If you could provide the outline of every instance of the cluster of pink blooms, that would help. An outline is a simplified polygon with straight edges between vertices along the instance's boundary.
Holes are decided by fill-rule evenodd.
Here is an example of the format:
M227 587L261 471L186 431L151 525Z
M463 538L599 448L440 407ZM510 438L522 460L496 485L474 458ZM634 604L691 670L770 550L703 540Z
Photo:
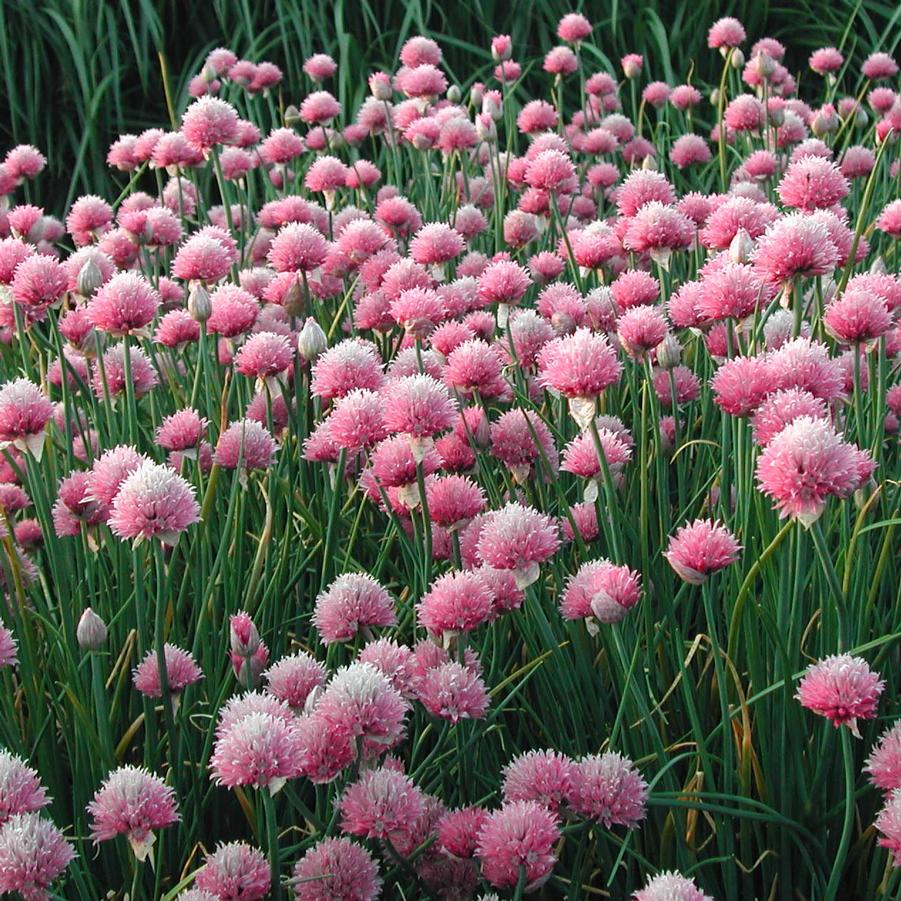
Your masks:
M508 35L491 40L492 76L463 95L449 80L438 43L421 35L406 41L395 73L373 72L368 95L351 117L325 85L338 67L323 53L305 61L313 89L267 133L240 114L283 82L279 67L216 48L193 79L178 129L120 136L109 148L108 165L137 178L144 166L157 171L159 195L132 189L115 206L94 195L78 197L61 221L13 195L46 164L33 146L12 149L0 169L0 341L24 350L40 334L51 359L0 384L0 534L19 582L35 580L46 529L99 553L125 540L163 565L182 535L197 536L222 484L269 498L301 465L363 498L372 517L420 559L421 585L385 585L368 573L345 571L310 599L311 645L274 660L248 612L231 616L228 660L240 689L214 712L208 774L217 787L259 791L264 806L292 780L338 786L335 836L320 839L295 862L292 884L296 899L372 901L383 887L379 861L403 860L429 890L470 897L480 886L536 891L552 876L567 819L633 830L646 817L649 787L633 762L613 749L575 759L553 750L526 751L503 769L499 803L453 810L418 784L400 756L414 716L426 714L440 730L463 730L492 716L493 690L478 649L486 632L537 608L543 581L563 570L558 615L618 641L630 610L685 582L708 591L715 573L740 566L749 538L734 520L727 461L662 542L666 586L634 568L638 553L619 548L618 498L692 445L700 416L721 418L724 435L746 438L766 513L814 527L829 507L865 490L877 474L877 451L897 452L901 413L901 279L884 261L900 257L901 200L856 219L852 208L880 166L897 181L901 98L888 84L899 70L889 54L875 52L864 65L870 113L851 96L813 108L799 97L780 42L764 38L744 58L745 28L732 17L714 23L707 40L740 75L741 92L715 98L723 114L711 133L682 132L672 141L625 116L616 73L586 70L593 24L574 12L563 17L542 69L569 100L584 77L576 108L535 98L509 116L522 69ZM75 852L41 810L49 802L34 770L0 751L0 890L42 899ZM125 836L139 862L149 857L157 832L180 821L174 788L143 767L124 765L109 774L87 808L94 843ZM797 700L838 727L874 718L884 684L862 659L842 653L814 663L799 682ZM261 850L236 840L210 851L184 901L266 898L273 877ZM133 689L171 714L205 676L192 652L159 634L133 668ZM886 732L866 765L874 785L887 795L875 826L901 866L901 726ZM642 92L642 116L691 128L703 95L691 84L649 83ZM364 154L422 160L429 189L418 206ZM634 893L634 901L710 901L691 878L663 871ZM28 516L46 455L57 463L47 517ZM694 175L713 171L728 149L731 171L716 193L685 190ZM830 82L845 63L839 50L824 47L810 56L810 70ZM88 609L79 626L78 643L93 651L106 639L104 624ZM0 669L18 665L18 643L0 623ZM864 137L871 121L879 157L861 142L836 151L838 133ZM223 203L207 205L198 188L209 169ZM633 53L622 59L622 77L638 80L645 62ZM865 433L861 396L882 424L878 434ZM203 396L211 373L226 386L222 398ZM250 206L252 179L267 199ZM318 636L328 666L310 650Z

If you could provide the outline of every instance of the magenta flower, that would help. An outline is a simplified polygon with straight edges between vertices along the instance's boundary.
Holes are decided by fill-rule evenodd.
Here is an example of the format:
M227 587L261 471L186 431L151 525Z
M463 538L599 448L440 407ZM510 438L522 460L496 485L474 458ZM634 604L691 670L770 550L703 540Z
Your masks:
M879 698L885 684L863 659L845 654L829 656L809 667L800 681L796 697L803 707L829 719L836 728L842 725L848 725L852 733L859 738L857 720L875 718Z
M75 855L75 851L55 825L37 813L32 812L13 815L0 828L0 893L19 893L25 901L45 901L50 897L49 888L52 883L66 868Z
M462 719L482 719L486 714L490 703L486 687L480 675L468 666L455 662L446 662L429 668L417 679L416 686L417 697L429 713L455 724Z
M668 548L664 555L671 566L680 578L691 584L699 585L706 581L711 574L728 566L736 561L741 547L727 527L715 521L698 519L686 526L682 526L670 540Z
M879 846L889 849L893 857L893 866L897 867L901 866L901 789L896 789L890 795L875 822L876 829L882 834L879 840Z
M277 449L275 440L266 428L254 419L244 419L232 423L220 436L216 446L215 455L215 462L224 468L233 469L241 468L242 474L254 469L265 469L272 465Z
M214 852L206 856L203 867L198 872L195 883L197 889L208 892L220 901L260 901L268 895L271 885L269 864L262 852L246 843L237 841L219 845Z
M326 680L325 666L303 651L298 651L294 655L281 658L269 667L263 674L268 684L267 691L276 698L286 704L297 713L302 710L311 694L324 685Z
M417 606L418 621L430 634L437 636L470 631L489 620L493 612L493 600L491 592L475 572L467 571L457 572L453 571L440 576L430 587Z
M308 850L294 868L294 890L297 901L373 901L378 897L382 882L379 876L378 866L364 848L346 838L326 838Z
M347 573L338 577L316 600L312 619L324 644L352 640L361 630L367 632L373 627L391 627L397 624L394 601L387 591L372 577L364 573Z
M358 780L347 787L340 799L339 808L342 816L341 829L346 833L368 838L378 838L389 842L396 847L407 843L407 838L424 812L424 796L420 789L405 774L386 767L365 771Z
M20 758L3 749L0 749L0 827L13 816L38 811L50 803L36 771L30 767Z
M432 522L449 530L462 528L474 517L483 511L486 502L483 490L477 483L466 477L452 474L432 479L426 484L426 492L430 517Z
M182 116L182 132L189 143L205 154L209 153L215 146L233 144L237 142L239 134L239 121L237 113L231 104L210 96L204 96L191 104Z
M478 807L466 807L444 813L439 820L437 830L438 834L437 845L442 852L457 859L468 859L474 857L477 841L477 834L488 815L487 811Z
M822 515L828 496L848 497L870 477L876 465L868 453L844 441L828 421L804 415L797 418L783 428L770 442L759 458L757 464L757 478L761 490L772 498L781 517L791 516L808 528Z
M606 560L586 562L569 580L561 598L560 609L562 616L567 619L586 619L593 617L602 623L616 623L624 619L627 613L641 599L641 580L639 574L624 565L618 566Z
M635 216L643 205L652 201L657 201L666 206L672 205L676 199L675 192L672 186L665 176L655 171L639 169L634 171L622 182L616 193L616 199L617 207L621 216L629 218Z
M502 461L509 469L514 479L521 484L527 481L532 471L532 466L544 458L552 470L556 471L558 464L558 455L550 430L537 413L532 411L513 408L500 416L491 426L491 455Z
M0 670L4 667L11 667L17 663L17 644L11 632L4 626L0 622Z
M774 222L759 240L754 257L754 264L761 278L774 285L785 285L797 276L806 277L829 275L838 263L838 251L826 227L821 221L801 213L793 213Z
M504 801L536 801L556 813L567 801L571 790L573 763L568 757L553 750L536 750L521 754L504 767L502 790Z
M164 643L164 652L168 689L175 701L185 688L203 678L203 674L191 653L168 643ZM147 697L158 698L162 696L162 686L156 650L150 650L133 672L133 682L136 689Z
M127 837L138 860L143 862L149 854L155 839L152 831L170 826L179 820L173 789L165 784L163 780L142 768L128 765L121 767L110 774L86 808L92 820L91 834L95 843L112 839L120 833Z
M824 314L823 322L830 334L840 341L847 344L856 344L873 341L883 335L891 328L893 321L892 316L883 297L862 288L849 288L839 297L829 303Z
M478 833L476 855L481 864L482 876L495 887L512 889L519 882L521 869L525 871L526 891L536 889L546 881L556 863L553 847L560 835L557 816L537 801L511 801L487 815Z
M196 500L193 486L167 466L145 461L123 480L113 500L108 521L112 532L121 539L138 542L155 538L168 545L174 545L185 530L199 520L200 509Z

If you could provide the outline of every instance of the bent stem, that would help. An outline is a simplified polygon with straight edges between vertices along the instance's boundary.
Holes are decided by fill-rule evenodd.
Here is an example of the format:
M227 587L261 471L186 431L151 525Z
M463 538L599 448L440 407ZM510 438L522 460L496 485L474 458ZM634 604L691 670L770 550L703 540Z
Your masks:
M825 901L834 901L838 896L838 891L850 843L854 817L854 788L855 776L850 732L848 728L841 727L841 741L844 773L845 799L845 807L841 837L838 849L824 896Z

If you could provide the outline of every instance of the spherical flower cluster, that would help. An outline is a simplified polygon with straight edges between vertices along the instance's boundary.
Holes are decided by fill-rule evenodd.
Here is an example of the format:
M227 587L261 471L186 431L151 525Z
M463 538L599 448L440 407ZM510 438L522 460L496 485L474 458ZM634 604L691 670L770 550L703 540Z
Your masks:
M15 815L38 811L50 803L36 771L27 765L23 760L7 751L0 748L0 826Z
M386 590L372 577L364 573L347 573L340 576L316 599L313 620L324 644L352 640L360 630L369 630L372 626L393 627L397 621L393 600Z
M428 668L416 681L416 696L429 713L455 724L464 719L483 719L489 707L489 699L486 686L480 675L469 666L456 662L446 662Z
M204 676L191 653L166 642L164 652L166 675L168 690L172 695L178 695L188 686L200 680ZM163 690L156 649L149 651L142 661L135 669L133 675L134 687L147 697L161 698Z
M901 866L901 790L896 789L891 794L877 817L875 824L876 829L882 834L879 840L879 846L887 848L891 852L893 859L893 865L897 867Z
M593 400L620 378L623 367L606 337L592 332L587 329L578 329L573 334L552 340L544 345L538 356L540 379L544 385L569 398L583 398Z
M617 824L634 829L646 815L647 785L631 761L619 753L610 751L600 755L591 755L576 763L573 768L570 807L580 816L600 822L608 829Z
M810 527L822 514L829 496L847 497L869 478L875 466L869 454L844 441L827 420L804 415L795 419L783 428L769 443L757 461L757 477L761 490L773 499L781 517L789 516L800 521L806 527Z
M268 895L271 885L269 864L263 853L244 842L232 842L218 846L216 850L207 856L196 877L195 884L198 890L207 892L221 901L260 901Z
M267 789L272 796L279 791L287 780L297 775L299 740L293 724L266 712L248 712L226 726L220 725L210 762L211 777L219 784L231 788L238 786L250 786L260 789Z
M17 644L11 632L4 626L0 623L0 669L13 666L17 663Z
M88 314L93 325L101 331L117 336L131 334L147 326L152 320L160 304L160 295L143 276L132 272L124 272L114 276L99 289L88 306Z
M12 815L0 828L0 893L5 894L19 893L25 901L45 901L50 897L49 887L64 870L75 856L75 851L52 822L33 812Z
M897 789L901 788L901 722L897 722L883 733L867 759L864 769L869 774L870 782L884 792L890 793Z
M505 801L537 801L549 809L555 811L565 804L571 792L573 763L569 758L553 750L529 751L512 760L503 770L502 794Z
M677 872L665 871L650 879L646 882L644 887L633 894L634 901L713 901L712 897L705 894L696 886L694 880L683 876Z
M470 571L452 572L440 576L421 599L417 607L418 622L431 634L438 636L448 633L466 632L475 629L491 617L493 610L493 595L477 573Z
M778 186L779 198L787 206L806 211L833 207L849 193L849 183L836 164L830 160L814 156L805 156L791 163Z
M669 546L664 555L678 576L690 584L699 585L706 581L711 574L735 562L741 548L733 535L728 528L717 522L699 519L679 529L670 539Z
M167 466L145 461L124 478L112 502L109 519L109 525L114 534L123 540L141 541L156 538L165 544L174 545L182 532L199 519L200 508L196 500L193 486Z
M121 833L127 837L138 860L144 860L149 854L155 839L153 831L170 826L179 820L173 788L165 785L162 779L142 768L128 765L121 767L110 774L87 807L92 820L91 835L95 843L112 839Z
M586 619L593 616L598 622L607 624L620 622L641 597L641 582L639 574L625 566L616 565L607 560L585 562L569 580L561 597L560 610L565 619Z
M0 441L9 442L21 450L26 450L40 458L43 446L44 430L53 413L53 406L37 385L25 378L19 378L4 384L0 390Z
M829 719L836 728L842 725L848 725L852 732L859 737L857 730L857 719L872 719L876 714L878 700L884 688L884 683L862 658L845 654L827 657L809 667L800 681L796 697L803 707Z
M326 683L326 674L324 665L305 652L299 651L293 655L282 658L267 669L264 674L268 684L267 691L276 698L286 704L294 711L302 710L311 694Z
M364 848L346 838L325 838L305 853L294 869L294 891L297 901L373 901L378 897L382 884L377 865Z
M539 566L556 552L559 542L557 527L550 518L529 507L525 507L517 503L512 503L489 515L482 528L478 541L478 554L482 561L496 569L512 570L519 587L525 587L538 579Z
M255 469L266 469L273 463L277 449L275 441L267 429L257 421L250 418L233 422L220 436L215 449L215 462L225 468L247 471Z
M424 812L424 795L405 774L386 767L365 771L358 780L347 787L340 799L339 808L342 816L341 827L344 832L362 837L389 840L396 846L405 842L406 838Z

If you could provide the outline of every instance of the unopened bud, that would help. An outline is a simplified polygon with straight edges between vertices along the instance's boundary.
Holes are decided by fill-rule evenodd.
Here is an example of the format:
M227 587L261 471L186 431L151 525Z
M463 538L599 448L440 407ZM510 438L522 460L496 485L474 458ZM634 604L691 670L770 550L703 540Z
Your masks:
M262 644L257 628L247 612L242 611L230 617L230 643L232 654L242 658L248 658L256 654Z
M447 89L446 96L449 102L453 104L459 104L462 98L461 88L454 84Z
M762 51L755 56L755 65L758 75L763 79L768 79L772 76L776 69L776 63L774 59L766 53Z
M76 638L79 645L84 651L98 651L106 644L108 631L106 625L101 617L88 606L84 611L77 625L76 632Z
M678 338L672 334L668 334L660 344L656 347L656 358L658 366L662 369L667 370L675 368L681 361L682 348Z
M294 105L289 105L284 112L284 119L285 125L292 128L298 125L302 120L298 108Z
M745 63L745 58L743 52L738 48L734 48L730 59L730 63L733 69L741 69Z
M210 318L212 311L212 305L210 295L204 285L200 283L196 283L191 289L188 297L187 308L189 313L194 320L200 323L204 323Z
M476 128L477 134L480 140L490 144L496 143L497 139L497 131L495 123L491 116L483 112L476 117Z
M656 171L658 167L655 159L653 155L649 154L642 160L641 168L646 171Z
M96 262L92 259L88 259L81 268L76 279L76 289L78 293L84 297L91 297L101 286L103 282L102 272Z
M328 340L324 331L312 317L308 317L298 337L297 342L298 351L303 359L308 362L313 362L328 349Z
M302 314L304 310L304 297L303 290L298 280L296 278L286 291L283 297L282 304L289 316L296 317Z
M728 254L731 261L735 263L749 263L754 246L753 242L748 232L743 228L739 228L736 232L729 246Z
M712 106L717 107L719 103L720 96L720 92L719 88L715 88L711 91L710 98L710 102Z
M376 99L384 102L391 100L393 93L393 88L390 76L383 72L376 72L369 78L369 85L371 93Z
M480 82L476 82L471 86L470 93L470 101L473 106L477 108L481 107L483 101L485 86Z

